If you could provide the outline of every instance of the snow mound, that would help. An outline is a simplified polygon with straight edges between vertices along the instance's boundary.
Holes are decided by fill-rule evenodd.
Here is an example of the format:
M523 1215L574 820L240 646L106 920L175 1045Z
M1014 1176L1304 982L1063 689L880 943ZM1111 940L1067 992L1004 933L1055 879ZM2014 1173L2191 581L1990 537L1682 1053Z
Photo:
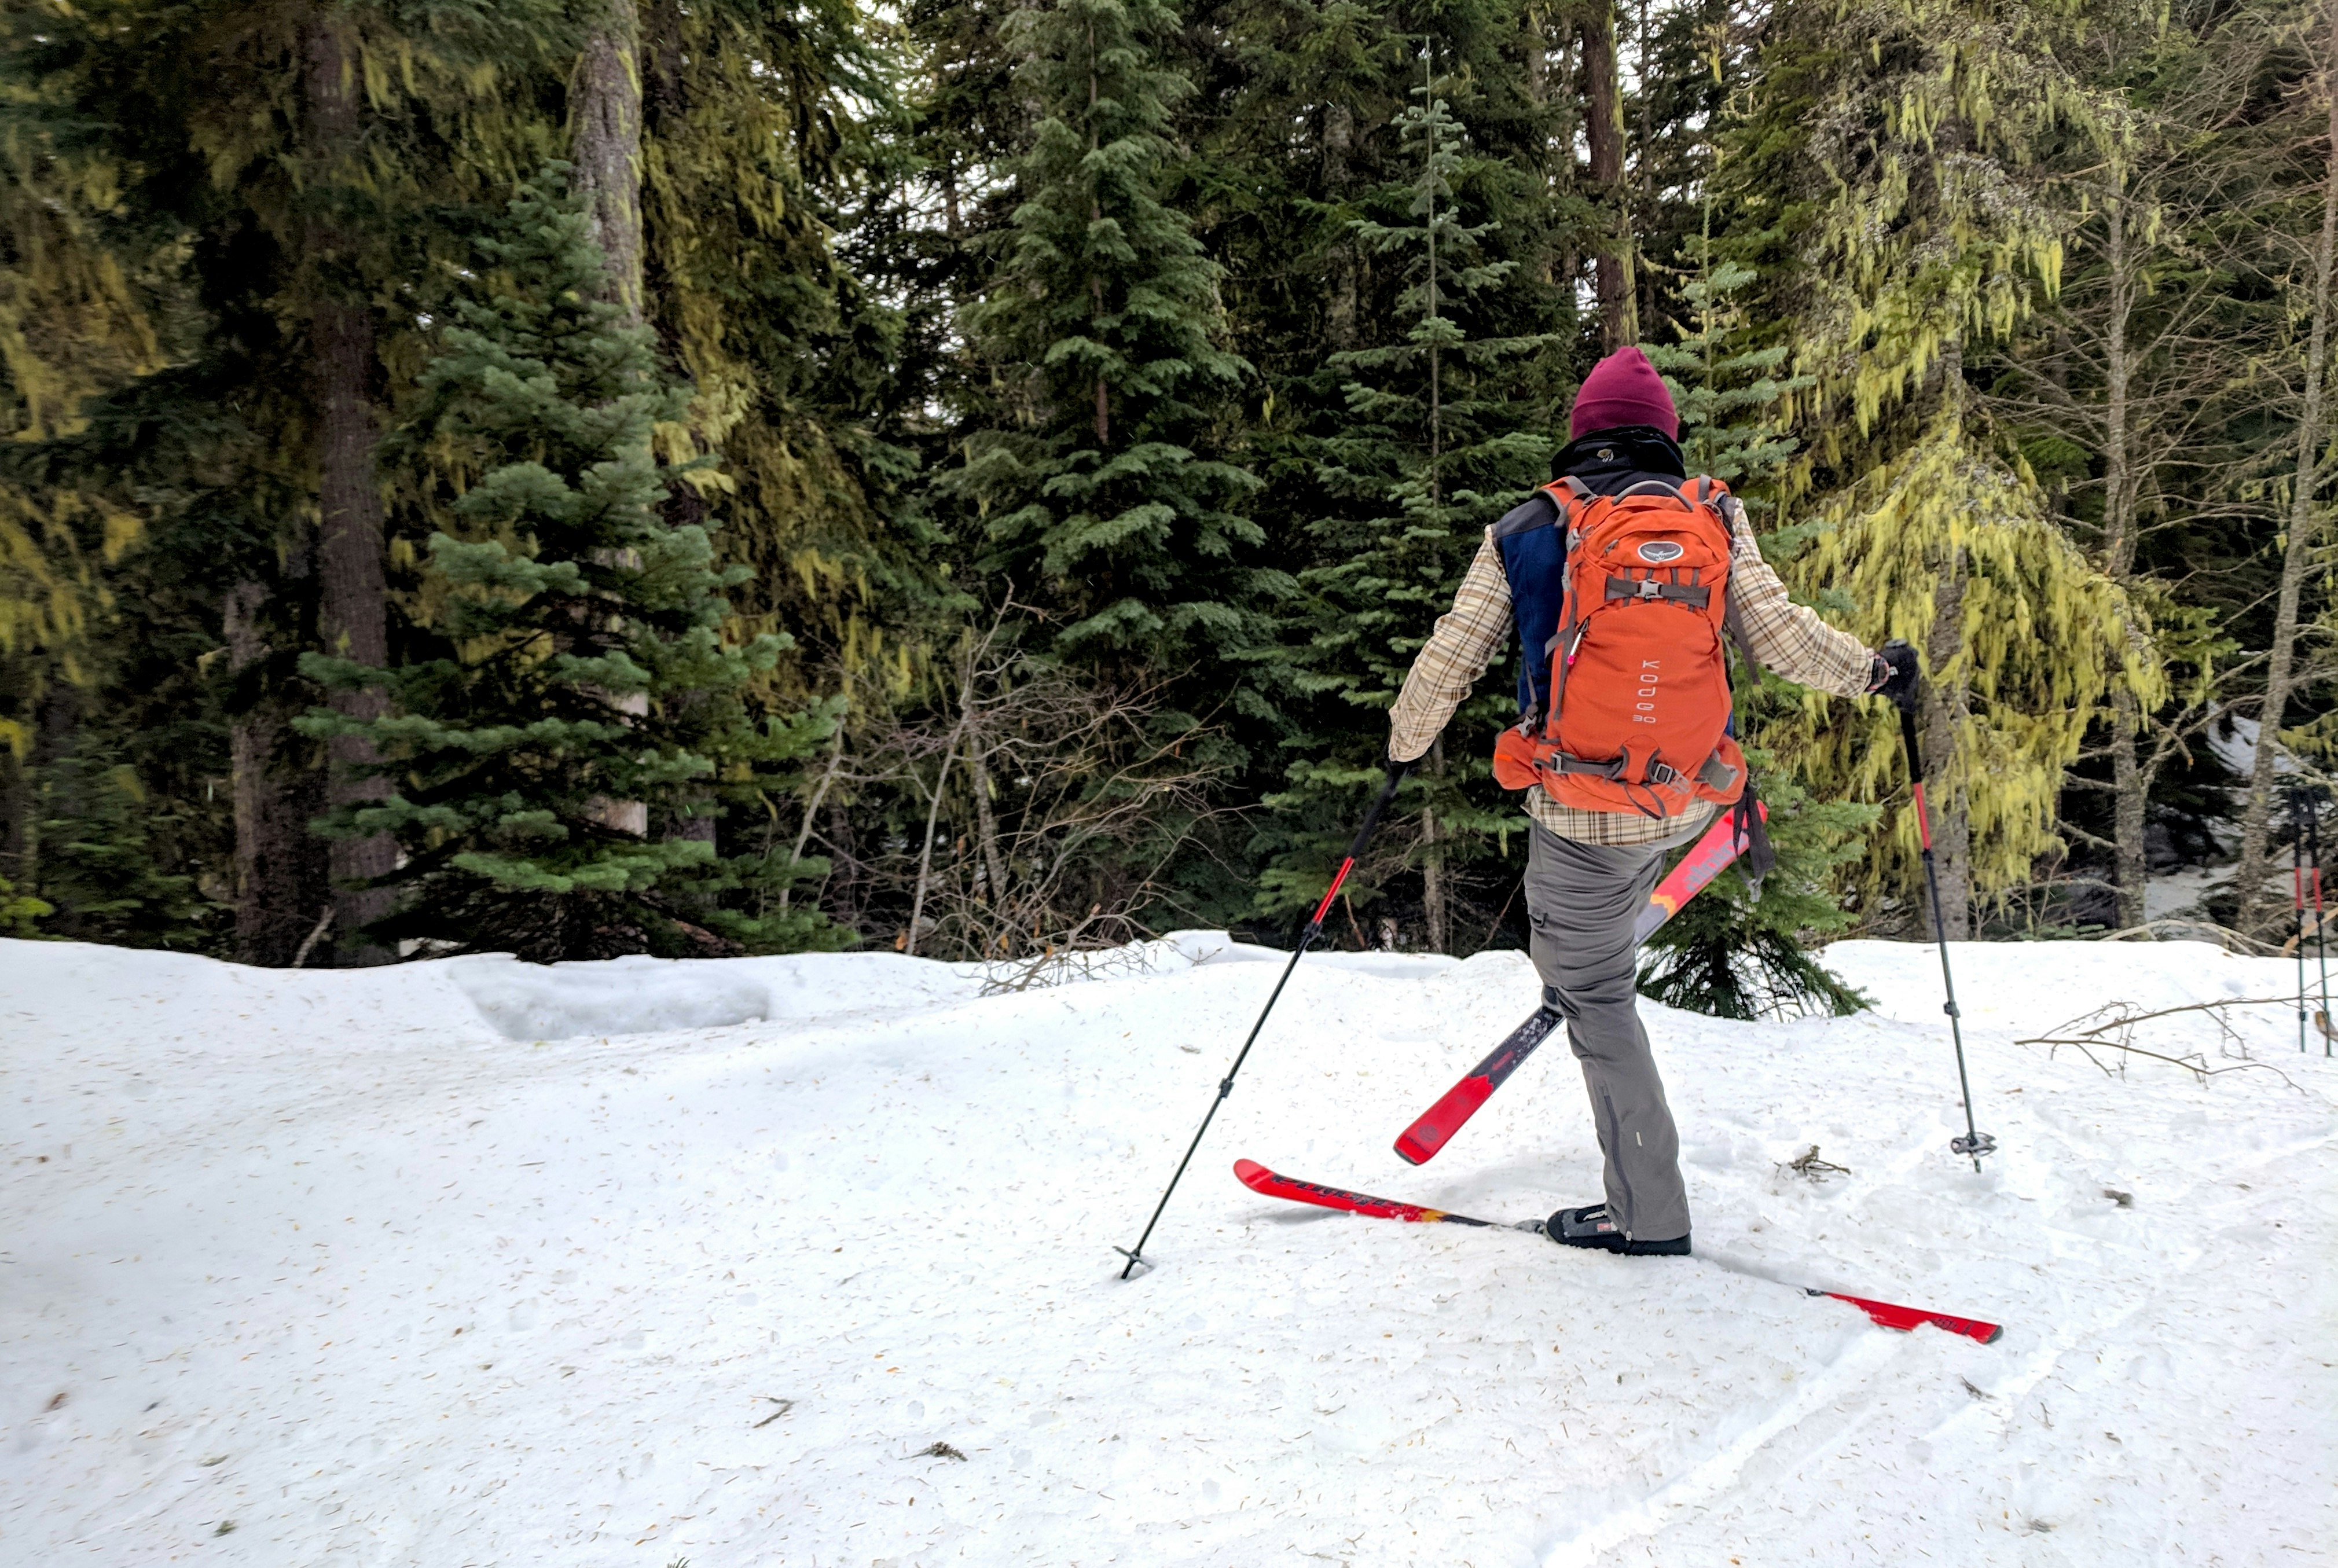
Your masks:
M1192 931L1024 973L872 955L535 966L488 957L317 975L61 944L0 943L0 1562L46 1563L735 1564L1523 1564L2331 1563L2338 1520L2338 1377L2323 1341L2338 1313L2338 1063L2297 1048L2293 1004L2294 966L2188 944L1956 946L1978 1118L2001 1146L1979 1175L1947 1150L1961 1125L1934 947L1847 942L1827 960L1879 1004L1859 1017L1745 1025L1645 1007L1682 1132L1699 1256L1645 1260L1564 1253L1532 1233L1369 1220L1262 1199L1228 1174L1233 1160L1504 1222L1597 1196L1598 1155L1574 1062L1550 1044L1426 1167L1404 1165L1390 1140L1537 1004L1523 956L1311 955L1302 962L1147 1250L1156 1267L1123 1283L1120 1262L1289 956ZM2146 1024L2150 1048L2229 1072L2020 1043L2109 1005L2150 1012L2210 1003ZM1998 1343L1890 1330L1779 1282L1841 1289L2002 1322Z
M970 984L953 968L884 955L818 955L779 959L666 960L638 956L599 962L535 965L500 956L452 960L443 966L492 1028L510 1040L553 1041L589 1035L619 1036L658 1034L843 1014L892 1011L972 995Z

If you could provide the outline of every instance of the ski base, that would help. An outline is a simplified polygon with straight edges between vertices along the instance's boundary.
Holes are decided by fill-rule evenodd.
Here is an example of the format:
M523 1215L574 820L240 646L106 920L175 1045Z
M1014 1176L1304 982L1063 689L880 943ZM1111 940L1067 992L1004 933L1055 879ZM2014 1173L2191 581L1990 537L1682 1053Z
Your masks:
M1365 1216L1417 1223L1450 1223L1473 1227L1543 1232L1544 1221L1538 1220L1509 1225L1286 1177L1252 1160L1237 1160L1233 1172L1246 1187L1262 1195ZM1800 1287L1806 1296L1829 1298L1857 1307L1879 1326L1906 1332L1926 1324L1989 1345L2004 1332L2000 1324L1808 1287Z

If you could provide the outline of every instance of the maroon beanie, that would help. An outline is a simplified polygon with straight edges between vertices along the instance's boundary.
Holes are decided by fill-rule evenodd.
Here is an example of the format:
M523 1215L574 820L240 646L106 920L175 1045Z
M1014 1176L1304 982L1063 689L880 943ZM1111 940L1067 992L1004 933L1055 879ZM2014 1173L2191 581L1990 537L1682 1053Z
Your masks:
M1637 347L1625 347L1601 360L1585 378L1574 405L1570 421L1570 439L1579 438L1590 432L1632 426L1652 426L1674 439L1678 439L1678 417L1672 397L1655 369Z

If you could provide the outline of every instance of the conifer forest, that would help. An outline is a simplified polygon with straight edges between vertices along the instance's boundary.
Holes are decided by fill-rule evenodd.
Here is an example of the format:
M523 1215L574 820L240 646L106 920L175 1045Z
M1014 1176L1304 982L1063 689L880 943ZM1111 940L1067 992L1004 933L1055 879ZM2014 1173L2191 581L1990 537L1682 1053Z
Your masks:
M1390 702L1491 523L1549 478L1577 383L1606 352L1639 344L1671 383L1690 466L1732 485L1794 594L1869 644L1913 643L1948 936L2199 936L2264 953L2294 934L2293 863L2338 835L2314 785L2338 760L2338 553L2332 338L2338 226L2338 14L2284 0L11 0L0 23L0 932L320 968L480 950L538 960L856 949L1022 965L1197 926L1282 944L1316 905L1383 775ZM1725 877L1666 927L1646 960L1652 995L1737 1017L1856 1002L1804 953L1846 933L1929 937L1906 768L1890 707L1741 678L1735 721L1770 808L1780 864L1759 897ZM1327 945L1457 954L1523 946L1525 819L1489 761L1515 705L1511 647L1420 766L1329 914Z

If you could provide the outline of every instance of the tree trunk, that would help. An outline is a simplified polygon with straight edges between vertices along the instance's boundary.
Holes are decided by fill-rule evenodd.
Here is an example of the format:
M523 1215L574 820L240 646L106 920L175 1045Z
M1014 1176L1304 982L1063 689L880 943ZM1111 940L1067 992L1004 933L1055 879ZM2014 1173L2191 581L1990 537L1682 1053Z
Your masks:
M1609 352L1636 341L1633 257L1624 178L1624 122L1618 75L1616 35L1613 0L1598 0L1582 25L1582 50L1585 110L1590 178L1603 211L1606 234L1594 261L1596 299L1599 310L1604 351Z
M289 729L285 702L271 691L230 721L232 806L235 827L235 953L240 963L276 967L288 965L321 914L333 904L328 848L308 828L324 805L317 771L300 754L304 745ZM270 652L260 618L270 594L263 584L246 580L230 589L223 606L223 633L231 679L241 688Z
M642 27L635 0L598 0L570 84L570 155L575 190L584 200L594 238L604 254L608 299L623 308L631 324L643 321L643 233L641 200L643 96L639 55ZM614 832L646 838L650 820L646 802L595 798L589 808L594 818ZM641 719L650 710L646 693L595 693L623 715ZM604 564L630 565L632 552L610 552Z
M1329 248L1329 295L1326 304L1326 341L1333 351L1351 351L1358 345L1357 322L1360 265L1357 246L1344 231ZM1350 182L1350 158L1353 149L1354 125L1352 110L1344 103L1329 103L1324 110L1323 201L1336 205L1346 198Z
M2146 922L2148 864L2146 841L2149 780L2138 759L2137 732L2142 720L2134 694L2123 685L2114 689L2111 750L2113 767L2114 839L2114 877L2117 887L2116 927L2130 930Z
M1636 19L1636 72L1638 114L1635 151L1637 176L1636 200L1632 211L1638 215L1653 215L1658 211L1655 178L1654 106L1655 99L1649 0L1639 0ZM1658 309L1659 277L1654 269L1636 269L1634 304L1636 321L1657 322L1661 319Z
M318 638L326 652L377 668L388 664L384 519L373 460L377 436L373 403L374 328L368 301L327 281L319 285L309 317L311 394L315 408L319 493ZM336 19L323 16L309 24L304 85L312 158L325 184L340 184L357 154L360 129L356 72ZM398 849L388 835L334 840L329 850L339 963L349 966L388 962L395 955L365 936L363 929L389 912L395 897L389 889L362 886L395 870ZM328 801L337 808L380 799L389 792L387 780L360 775L377 759L373 746L363 738L342 736L330 741ZM349 240L322 215L308 233L312 266L345 262ZM330 704L344 717L376 720L387 711L386 697L377 689L334 691Z
M993 931L992 944L1009 931L1009 886L1007 867L1000 844L997 818L991 797L993 782L983 747L977 745L968 750L977 813L977 835Z
M2106 491L2104 554L2106 574L2124 587L2130 584L2134 557L2137 488L2130 412L2132 368L2128 348L2128 330L2137 298L2123 198L2114 197L2107 214L2105 260L2110 284L2106 333L2105 441ZM2113 765L2115 926L2127 930L2146 923L2147 865L2145 846L2149 778L2137 761L2137 734L2141 720L2136 697L2122 683L2114 690L2110 746Z
M1920 744L1927 786L1940 896L1939 936L1946 940L1965 940L1970 935L1971 870L1969 794L1957 756L1957 741L1970 711L1969 673L1960 663L1962 611L1967 584L1962 549L1954 549L1941 561L1935 593L1935 614L1926 642L1925 662L1933 678L1922 685Z
M902 949L907 956L914 956L917 952L923 910L929 887L931 859L940 807L948 772L955 759L958 734L953 732L951 746L945 750L930 799L928 819L925 828L913 897L912 907Z
M831 754L811 799L807 803L790 859L791 868L801 861L812 832L815 819L836 778L844 758L845 723L840 719L831 741ZM791 883L781 889L780 907L784 912L791 908L793 887Z
M1548 97L1547 78L1547 49L1542 13L1537 5L1528 5L1525 11L1526 32L1523 44L1524 73L1528 100L1538 108L1547 104Z
M1449 952L1449 907L1445 846L1440 837L1434 806L1423 808L1424 862L1424 906L1429 951L1441 954ZM1432 745L1428 770L1432 790L1442 781L1446 772L1442 734Z
M570 153L575 190L585 199L594 240L604 253L613 298L635 323L643 318L643 230L641 202L643 100L639 61L640 19L635 0L599 0L571 81Z
M56 907L46 929L54 936L75 941L87 938L77 911L60 897L60 873L48 863L48 824L78 817L82 809L83 769L64 766L74 755L82 724L84 693L78 685L54 671L33 707L31 746L28 760L28 806L22 863L25 877L23 892L37 895L46 887Z
M2269 827L2278 735L2292 692L2301 593L2322 531L2315 504L2324 436L2324 388L2333 289L2333 245L2338 245L2338 5L2333 5L2326 46L2333 56L2320 81L2328 119L2322 223L2314 253L2314 272L2303 406L2298 426L2286 551L2280 582L2256 750L2243 818L2241 848L2235 879L2241 906L2236 924L2245 933L2270 922L2283 891L2269 885Z

